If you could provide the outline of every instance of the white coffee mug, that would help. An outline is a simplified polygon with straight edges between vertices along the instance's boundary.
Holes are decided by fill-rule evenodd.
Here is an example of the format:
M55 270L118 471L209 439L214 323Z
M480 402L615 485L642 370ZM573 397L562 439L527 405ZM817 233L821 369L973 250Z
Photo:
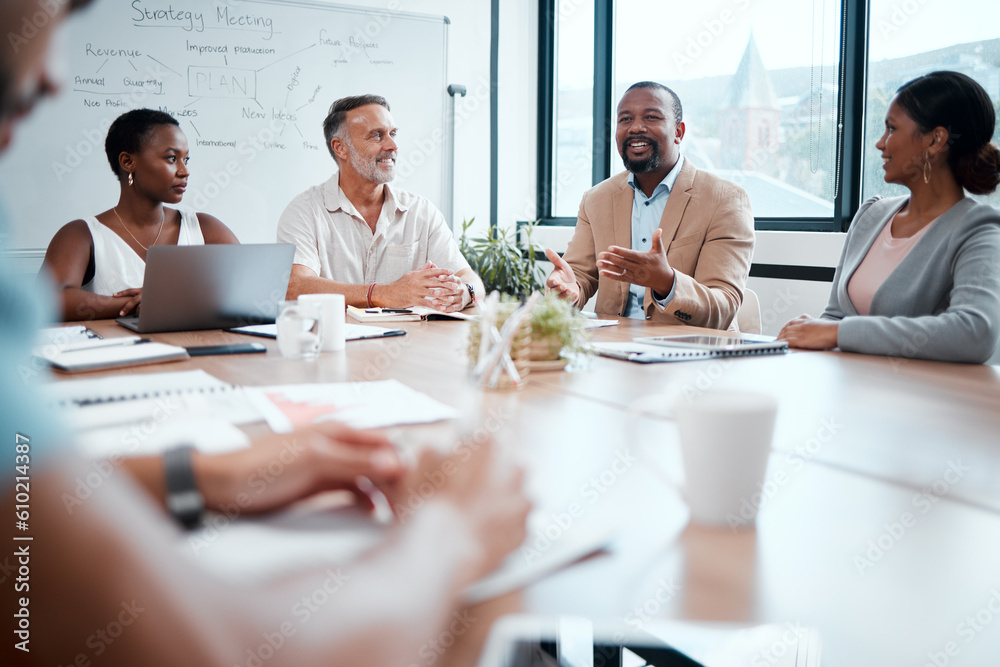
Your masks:
M345 297L341 294L305 294L299 296L299 303L317 304L321 311L322 345L322 351L340 351L345 349Z
M686 481L682 492L690 507L692 520L701 523L730 526L753 525L760 502L760 491L765 482L765 475L773 436L777 405L776 399L766 394L737 391L708 392L691 401L681 400L674 405L674 413L680 434Z

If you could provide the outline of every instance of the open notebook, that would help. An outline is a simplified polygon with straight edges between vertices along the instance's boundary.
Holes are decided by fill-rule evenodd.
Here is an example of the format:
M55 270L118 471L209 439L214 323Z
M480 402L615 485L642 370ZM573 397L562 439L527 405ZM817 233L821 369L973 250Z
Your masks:
M470 315L463 312L444 312L421 306L416 306L405 309L389 309L375 308L365 309L352 306L347 306L347 315L356 320L363 323L374 322L396 322L444 319L467 320L474 319L475 315Z

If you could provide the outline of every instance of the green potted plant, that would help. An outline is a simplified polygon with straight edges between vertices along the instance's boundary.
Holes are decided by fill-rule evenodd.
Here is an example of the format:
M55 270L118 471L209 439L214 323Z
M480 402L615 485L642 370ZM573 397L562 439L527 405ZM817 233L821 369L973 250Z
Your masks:
M522 225L525 241L524 246L519 246L516 233L512 234L510 229L491 227L485 237L469 239L468 232L476 218L472 218L462 222L462 235L459 240L460 250L472 268L483 281L487 294L495 291L520 299L543 287L544 273L536 261L536 254L540 249L534 245L531 239L534 223Z
M515 340L511 355L522 374L525 369L536 370L550 370L564 367L568 361L567 357L572 354L587 353L589 336L586 331L586 318L571 304L561 299L553 293L544 293L531 310L530 325ZM479 320L472 322L466 351L471 364L475 365L479 353L481 330ZM520 305L520 301L505 295L499 303L496 322L498 329Z
M589 336L586 331L586 319L575 306L560 298L554 293L546 293L534 306L531 312L531 344L530 361L537 366L537 362L554 362L566 355L585 353L588 349Z
M536 223L529 223L521 226L524 242L521 246L509 229L490 228L486 237L469 239L468 232L475 218L463 221L460 248L470 265L482 279L487 293L498 291L503 295L497 317L499 326L518 307L519 303L534 291L543 289L544 273L535 258L541 249L533 243L531 236ZM566 365L560 355L584 352L587 348L586 319L575 307L552 294L544 293L532 310L530 336L519 335L512 356L519 360L527 356L536 369ZM478 323L473 322L470 332L468 353L473 363L478 354L480 333ZM519 349L521 345L528 346L528 350Z

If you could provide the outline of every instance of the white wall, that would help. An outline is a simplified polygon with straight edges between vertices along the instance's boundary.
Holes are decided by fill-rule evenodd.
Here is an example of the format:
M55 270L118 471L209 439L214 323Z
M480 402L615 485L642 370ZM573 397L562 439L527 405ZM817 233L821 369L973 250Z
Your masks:
M490 82L491 3L486 0L364 0L348 0L349 4L375 8L391 8L396 11L447 16L450 20L448 70L450 83L465 85L469 93L464 97L456 97L454 212L454 230L459 231L462 219L475 217L478 224L488 225L490 210ZM395 118L398 126L405 130L405 118Z
M750 277L747 287L756 292L760 301L763 334L776 335L783 324L793 317L803 314L818 316L823 310L828 300L831 282L801 281ZM846 233L757 231L753 262L761 264L826 267L835 267L839 259Z

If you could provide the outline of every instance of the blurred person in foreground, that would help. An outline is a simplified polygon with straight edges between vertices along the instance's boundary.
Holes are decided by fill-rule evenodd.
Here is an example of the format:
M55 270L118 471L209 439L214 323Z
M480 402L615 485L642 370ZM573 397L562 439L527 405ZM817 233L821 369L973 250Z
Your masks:
M7 620L2 665L245 665L267 652L267 665L397 665L415 662L421 645L444 630L464 587L493 568L523 540L528 505L521 492L521 473L497 474L489 444L466 446L462 460L426 453L413 471L402 469L383 436L340 429L317 430L267 439L227 460L189 455L189 465L205 503L211 507L246 490L249 471L278 458L283 447L300 453L247 511L267 511L327 488L351 488L356 475L369 472L390 499L402 499L417 482L440 467L450 471L430 499L383 544L355 562L318 564L280 579L237 587L211 575L177 545L181 534L160 505L165 502L164 461L159 456L132 462L136 475L109 474L82 503L67 502L81 483L94 477L95 465L77 455L56 417L44 407L27 361L35 327L51 307L51 295L29 294L15 287L5 260L0 257L0 436L8 465L0 482L3 509L9 510L3 559L3 617ZM0 5L0 33L8 37L0 48L0 141L8 146L16 123L39 98L56 91L47 68L48 45L56 25L89 0L9 0ZM290 612L303 598L334 584L339 588L303 622ZM336 568L341 582L330 582L330 568ZM34 26L30 37L20 37L24 26Z
M839 349L843 351L953 362L984 363L990 359L1000 339L1000 212L967 196L993 193L1000 181L1000 151L992 141L996 112L986 91L966 74L940 70L917 78L899 87L885 115L885 131L875 146L881 153L885 182L905 186L910 194L891 198L873 197L864 202L852 222L835 274L829 302L819 319L803 315L787 323L778 335L793 347L811 349Z

